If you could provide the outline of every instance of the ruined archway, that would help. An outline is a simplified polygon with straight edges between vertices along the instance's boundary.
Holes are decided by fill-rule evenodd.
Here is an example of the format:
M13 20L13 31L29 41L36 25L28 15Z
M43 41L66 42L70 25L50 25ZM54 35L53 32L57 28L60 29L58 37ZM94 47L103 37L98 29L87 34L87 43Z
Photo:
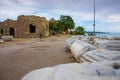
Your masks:
M14 28L10 28L10 35L14 37L15 37L15 32Z

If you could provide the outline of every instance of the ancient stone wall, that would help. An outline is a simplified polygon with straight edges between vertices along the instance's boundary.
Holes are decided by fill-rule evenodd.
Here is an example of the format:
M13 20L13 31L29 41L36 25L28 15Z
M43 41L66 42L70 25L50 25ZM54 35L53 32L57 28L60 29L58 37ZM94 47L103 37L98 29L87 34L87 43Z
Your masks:
M27 38L31 37L29 38L35 37L39 37L39 34L42 33L43 37L49 36L49 24L45 17L33 16L27 16L21 15L20 17L19 15L16 21L11 20L7 20L1 23L0 24L1 27L0 28L3 29L4 29L4 33L1 35L14 35L14 37L20 37Z
M5 20L4 22L0 23L0 27L1 25L0 30L0 31L3 30L3 33L0 32L1 35L10 35L11 34L10 31L12 29L14 29L14 33L17 33L15 32L16 30L16 24L17 22L13 20L9 19ZM14 34L14 36L15 36L15 35Z

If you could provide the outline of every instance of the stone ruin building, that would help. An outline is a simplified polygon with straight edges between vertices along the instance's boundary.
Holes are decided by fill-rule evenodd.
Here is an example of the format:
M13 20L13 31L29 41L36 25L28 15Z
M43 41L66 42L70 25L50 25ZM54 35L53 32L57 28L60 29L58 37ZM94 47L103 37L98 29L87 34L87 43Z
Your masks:
M39 34L42 33L43 37L49 36L49 24L46 18L45 17L33 16L27 16L21 15L19 16L18 16L17 20L14 20L8 19L3 22L0 22L0 36L8 36L10 35L14 37L21 38L30 38L39 37Z

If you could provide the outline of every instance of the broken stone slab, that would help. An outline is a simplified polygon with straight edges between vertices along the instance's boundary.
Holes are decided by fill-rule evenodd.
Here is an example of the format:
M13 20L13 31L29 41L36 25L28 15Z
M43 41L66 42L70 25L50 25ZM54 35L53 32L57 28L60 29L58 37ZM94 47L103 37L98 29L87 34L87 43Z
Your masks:
M107 48L105 49L112 50L120 51L120 44L109 44L105 47Z
M120 40L120 37L114 36L107 36L106 38L109 40Z
M66 46L70 46L68 47L70 48L72 44L73 43L77 40L82 40L88 42L89 42L88 38L86 36L80 35L75 35L77 36L73 36L67 39L66 42Z
M25 75L21 80L119 80L120 78L120 61L113 61L115 62L111 61L112 62L106 61L108 62L103 62L87 63L81 63L83 64L75 63L63 64L52 67L50 67L34 70Z
M13 40L13 36L1 36L1 39L5 41L9 41Z
M77 40L81 40L84 41L89 42L88 38L86 36L80 35L75 35L77 36L73 36L67 39L66 42L66 46L65 47L66 51L71 51L70 48L73 43Z
M81 38L80 40L88 42L90 42L88 38L86 37Z
M103 40L105 39L101 40L102 39L98 40L100 39L95 39L94 45L98 48L106 48L106 47L109 42L109 40Z
M96 39L100 39L100 37L96 36L89 36L88 39L90 44L94 44L95 40Z
M81 63L85 62L83 63L87 62L91 62L92 63L90 60L85 58L86 57L81 57L80 59L80 63Z
M106 49L111 50L113 50L120 51L120 41L118 40L110 40L106 47Z
M73 37L69 38L66 40L66 47L64 48L70 49L71 45L77 40L80 38L71 38Z
M79 38L80 39L86 37L82 35L76 35L71 37L72 38Z
M75 58L78 62L80 61L80 57L86 52L91 50L95 50L96 48L96 47L92 45L85 41L80 40L76 40L71 46L70 51L71 49L71 52Z
M85 53L84 53L80 59L82 62L94 62L107 61L113 61L120 60L120 51L114 51L102 49L98 49L96 50L89 51Z
M111 50L116 50L120 51L120 41L118 40L106 40L102 39L104 40L95 39L95 43L94 44L97 48L101 48Z
M120 44L120 40L109 40L109 44Z

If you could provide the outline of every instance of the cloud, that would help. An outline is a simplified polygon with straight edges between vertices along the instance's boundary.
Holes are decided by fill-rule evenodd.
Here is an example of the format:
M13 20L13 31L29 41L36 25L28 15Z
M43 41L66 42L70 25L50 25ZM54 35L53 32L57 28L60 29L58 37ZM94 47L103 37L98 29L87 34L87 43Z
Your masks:
M60 0L1 0L0 3L0 21L3 21L8 18L12 19L16 19L18 15L34 15L43 16L47 18L48 20L53 17L56 19L59 19L60 15L71 15L74 20L76 24L76 26L79 25L83 26L87 29L85 30L92 30L93 18L93 2L94 0ZM96 0L96 22L97 30L103 31L101 30L108 31L103 28L110 27L112 32L112 28L118 29L112 26L120 26L120 14L119 16L120 10L120 0ZM118 31L117 29L116 31Z
M17 0L17 2L15 2L23 6L35 6L37 3L33 0Z
M120 15L118 14L116 15L112 15L108 17L107 22L111 22L114 23L112 22L116 23L119 22L120 24Z
M28 15L32 14L35 15L33 14L37 9L34 7L28 7L33 4L30 4L33 2L29 2L29 3L25 0L23 3L22 0L20 4L19 1L20 0L2 0L2 2L0 4L3 6L0 6L0 15L3 17L0 17L0 21L2 21L8 18L15 19L17 19L15 18L19 15L27 14ZM27 7L26 5L24 6L25 3L27 3Z

